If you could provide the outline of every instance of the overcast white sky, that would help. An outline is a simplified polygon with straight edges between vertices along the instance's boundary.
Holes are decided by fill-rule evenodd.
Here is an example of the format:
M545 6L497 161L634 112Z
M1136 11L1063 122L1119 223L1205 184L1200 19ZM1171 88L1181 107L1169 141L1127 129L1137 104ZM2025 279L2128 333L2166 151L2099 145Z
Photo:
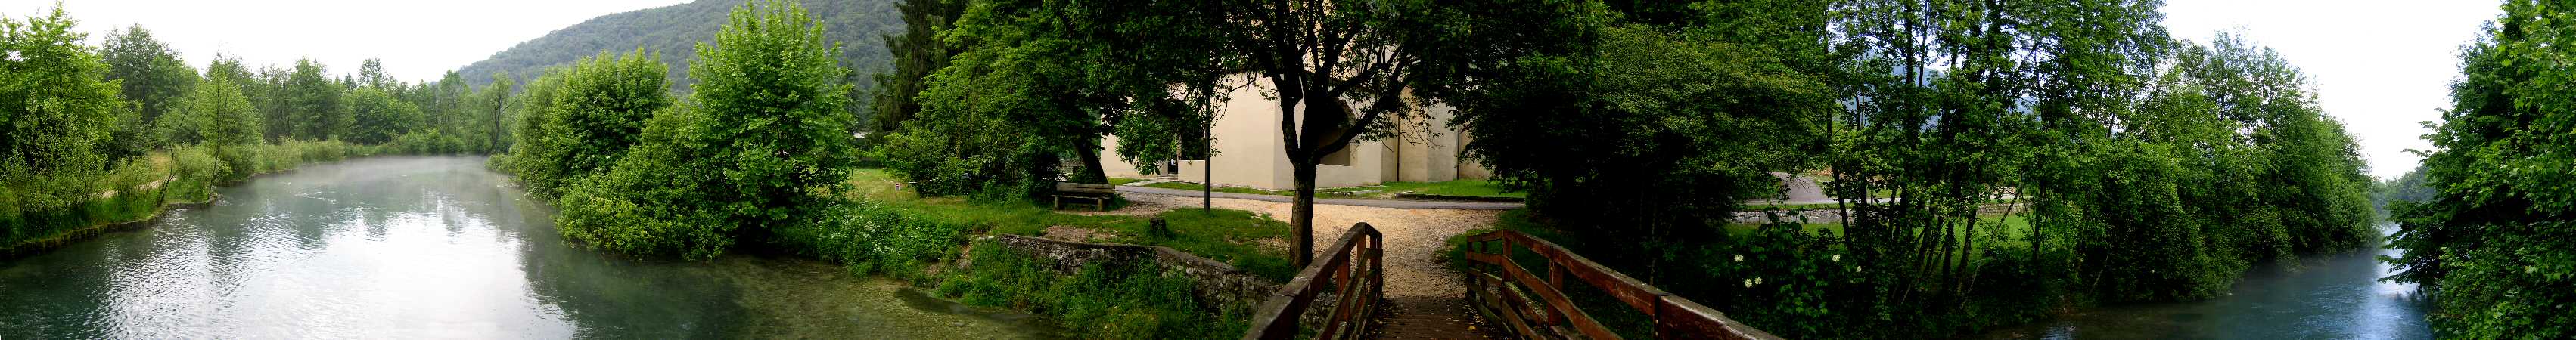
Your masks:
M111 29L139 24L182 52L184 60L202 69L217 52L239 56L255 69L265 64L290 65L298 58L310 57L327 65L332 73L354 73L364 58L381 58L388 73L406 81L434 80L445 72L485 58L516 44L596 16L688 2L684 0L68 0L61 3L96 45ZM16 18L38 15L55 4L55 0L0 0L0 15Z
M2373 175L2390 179L2414 168L2420 159L2402 150L2432 148L2420 135L2427 133L2417 122L2440 119L2438 110L2449 107L2448 84L2457 77L2457 48L2475 36L2481 24L2501 14L2496 0L2167 0L2165 25L2175 37L2207 42L2218 31L2242 28L2253 43L2271 47L2311 76L2323 108L2346 123L2369 159Z
M383 58L388 72L404 80L428 80L521 42L598 15L677 4L686 0L250 0L228 1L153 0L73 0L63 4L96 42L111 28L139 23L182 51L187 61L202 67L216 51L242 56L250 65L287 64L302 56L325 62L336 73L354 72L361 59ZM2204 41L2220 30L2243 29L2253 42L2274 48L2313 77L2324 108L2350 125L2377 177L2393 177L2413 168L2419 159L2401 150L2430 148L2419 136L2425 132L2416 122L2437 119L2437 109L2447 107L2447 85L2456 75L2456 49L2475 34L2479 24L2499 14L2494 0L2168 0L2166 25L2176 37ZM52 0L0 0L0 16L25 17L53 4Z

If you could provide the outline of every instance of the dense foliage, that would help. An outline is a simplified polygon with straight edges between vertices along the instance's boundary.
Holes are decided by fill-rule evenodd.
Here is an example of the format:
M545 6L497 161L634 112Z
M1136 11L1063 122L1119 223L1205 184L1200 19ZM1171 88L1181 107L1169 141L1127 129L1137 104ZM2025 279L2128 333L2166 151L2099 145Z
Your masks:
M761 239L778 229L819 221L835 202L827 196L839 192L854 156L847 71L832 56L838 45L827 40L823 28L799 4L763 3L738 7L711 44L701 43L689 70L700 80L684 103L645 121L640 141L603 174L584 180L566 191L559 206L565 210L557 226L571 239L616 252L707 258L720 254L739 237ZM567 79L566 93L571 93L573 79Z
M151 32L137 25L110 32L99 51L102 61L109 65L106 78L120 81L120 97L131 101L132 111L121 123L137 127L117 129L105 150L110 158L119 160L132 157L167 143L152 125L161 124L162 117L169 115L185 104L183 99L197 80L196 71L179 58L176 50L154 38Z
M931 74L947 66L960 49L947 47L947 42L937 38L939 32L952 29L952 24L963 15L967 4L966 0L905 0L897 6L904 26L901 34L882 34L883 47L893 56L891 69L877 74L873 78L875 86L867 116L873 132L881 134L896 131L923 108L916 98L927 86L928 78Z
M1533 212L1581 252L1776 333L1794 337L1859 338L1947 334L2045 316L2048 311L2100 302L2189 300L2218 296L2253 264L2365 247L2374 234L2363 164L2342 124L2323 115L2300 72L2269 51L2224 34L2209 44L2171 40L2163 30L2157 1L1997 2L1959 1L1782 1L1667 6L1612 1L1607 19L1561 49L1511 58L1509 72L1468 79L1483 84L1446 99L1460 107L1456 123L1475 139L1464 150L1509 183L1530 187ZM1825 223L1822 234L1779 225L1722 233L1741 199L1770 196L1777 180L1764 172L1827 174L1826 191L1842 199L1837 220L1788 222Z
M512 152L512 167L519 181L533 194L543 197L555 197L568 185L592 174L605 172L630 148L638 143L646 120L671 106L674 100L667 90L667 76L657 57L639 50L623 55L601 54L540 78L521 97L523 122L519 134L522 140Z
M1727 221L1745 199L1772 196L1777 179L1765 172L1804 170L1821 150L1822 124L1832 96L1822 76L1802 73L1790 67L1787 49L1729 41L1700 27L1680 28L1634 24L1602 28L1598 36L1562 53L1526 56L1453 100L1459 108L1452 124L1476 138L1465 146L1465 156L1492 167L1498 180L1530 189L1532 207L1566 219L1589 220L1628 227L1590 230L1609 234L1664 233L1678 227L1703 227L1711 221Z
M1194 280L1149 262L1118 265L1089 264L1063 276L1039 257L996 244L973 246L974 267L941 284L937 293L974 305L1019 307L1078 328L1067 330L1088 339L1237 339L1248 325L1249 306L1228 307L1199 300L1193 293Z
M380 150L415 153L478 152L509 141L501 131L499 115L460 112L471 106L453 105L465 88L454 76L441 83L410 84L384 76L380 62L368 59L357 76L331 75L322 64L302 59L289 69L271 65L255 72L236 57L217 55L200 75L171 48L139 25L118 28L96 47L81 45L87 36L74 30L78 22L56 7L41 16L0 19L0 89L0 248L15 248L39 240L62 241L70 235L159 213L163 203L210 200L212 184L245 179L252 174L287 169L304 163L373 154ZM481 137L471 141L437 137L443 134ZM505 87L487 98L507 99Z
M2389 280L2418 283L2430 294L2435 307L2430 316L2436 329L2464 339L2551 339L2576 337L2576 275L2576 186L2576 126L2576 71L2566 60L2576 56L2576 12L2563 1L2506 0L2502 17L2491 23L2482 35L2463 49L2462 77L2452 85L2453 106L2428 138L2437 147L2423 161L2423 184L2436 193L2428 203L2392 202L2393 215L2401 230L2389 239L2404 255L2382 259L2400 270Z

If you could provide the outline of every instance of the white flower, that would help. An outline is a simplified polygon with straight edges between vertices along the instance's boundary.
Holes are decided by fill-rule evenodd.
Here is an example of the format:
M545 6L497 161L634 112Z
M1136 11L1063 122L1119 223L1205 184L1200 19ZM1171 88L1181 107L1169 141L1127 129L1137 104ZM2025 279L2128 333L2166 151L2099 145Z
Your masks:
M1738 254L1733 257L1734 262L1743 262L1744 260L1744 256L1740 254Z
M1743 281L1743 285L1748 288L1752 287L1755 283L1754 280L1748 279Z
M1752 280L1752 282L1757 285L1762 283L1762 278L1758 277L1757 277Z
M1839 258L1840 258L1839 254L1833 254L1835 255L1831 255L1830 260L1835 262L1839 262Z
M1859 266L1855 266L1854 269L1855 272L1865 272L1864 268Z

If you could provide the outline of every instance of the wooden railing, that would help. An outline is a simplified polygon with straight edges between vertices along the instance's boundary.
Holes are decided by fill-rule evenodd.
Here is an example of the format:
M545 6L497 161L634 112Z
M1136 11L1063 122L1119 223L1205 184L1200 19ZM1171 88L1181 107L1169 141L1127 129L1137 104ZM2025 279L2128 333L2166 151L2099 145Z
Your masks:
M1357 223L1329 247L1323 249L1329 252L1320 260L1304 268L1285 285L1255 309L1251 327L1242 339L1249 340L1291 339L1306 330L1300 326L1307 309L1312 306L1324 288L1333 287L1335 299L1330 316L1322 321L1311 339L1360 339L1371 335L1369 328L1383 294L1382 272L1383 236L1368 223ZM1330 284L1319 284L1317 280L1331 280Z
M1779 338L1730 319L1715 310L1656 288L1577 255L1556 244L1514 231L1502 230L1469 236L1466 256L1476 270L1469 272L1470 304L1524 339L1582 338L1597 339L1622 339L1588 313L1578 308L1564 291L1567 275L1598 289L1651 319L1655 339L1721 339L1766 340ZM1512 260L1513 249L1526 249L1546 259L1547 270L1543 279Z

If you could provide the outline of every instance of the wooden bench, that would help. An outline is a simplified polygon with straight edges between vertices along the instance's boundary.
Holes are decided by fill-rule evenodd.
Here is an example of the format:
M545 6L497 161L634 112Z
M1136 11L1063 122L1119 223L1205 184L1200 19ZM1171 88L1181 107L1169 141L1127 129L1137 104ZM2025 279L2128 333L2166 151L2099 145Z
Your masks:
M1096 211L1105 211L1107 201L1115 194L1114 185L1104 184L1061 182L1056 182L1052 195L1055 209L1063 209L1064 201L1069 198L1079 200L1087 199L1093 201Z

